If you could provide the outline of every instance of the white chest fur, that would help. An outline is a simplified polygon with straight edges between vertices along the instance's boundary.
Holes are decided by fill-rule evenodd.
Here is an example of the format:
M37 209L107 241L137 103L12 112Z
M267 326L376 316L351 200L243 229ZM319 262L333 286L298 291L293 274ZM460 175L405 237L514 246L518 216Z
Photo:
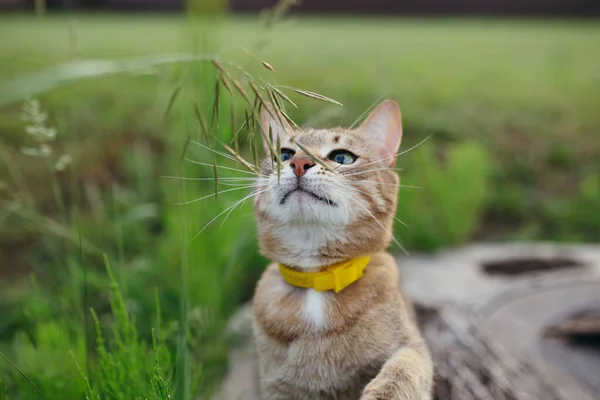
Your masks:
M308 322L318 329L324 328L326 319L327 293L323 292L317 292L313 289L308 289L304 300L304 304L303 308L304 316Z

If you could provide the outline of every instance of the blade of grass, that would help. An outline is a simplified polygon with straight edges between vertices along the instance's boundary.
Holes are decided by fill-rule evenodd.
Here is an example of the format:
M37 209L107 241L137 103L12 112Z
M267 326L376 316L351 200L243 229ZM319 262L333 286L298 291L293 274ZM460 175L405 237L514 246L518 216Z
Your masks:
M261 105L260 100L259 98L255 96L254 100L251 115L250 113L252 120L252 129L255 129L257 124L257 120L256 118L259 114Z
M82 311L84 334L84 345L86 350L85 355L85 376L88 376L90 370L88 352L91 349L88 349L89 342L89 326L87 309L88 299L87 270L85 266L85 254L83 244L79 215L77 207L74 207L74 211L78 237L78 242L80 254L79 255L81 261L82 281Z
M114 184L111 189L112 204L114 216L113 217L116 223L116 227L117 231L116 233L118 265L119 265L118 274L119 278L118 282L122 285L123 283L121 279L122 277L121 269L124 265L125 259L125 254L123 236L123 223L121 218L119 214L118 204L117 203L116 186Z
M225 68L221 63L216 60L213 59L211 62L219 71L227 76L228 75L229 75L228 71Z
M212 110L212 114L211 123L212 131L214 132L216 126L218 126L218 125L220 106L219 101L220 103L220 80L216 79L218 80L215 80L215 89L213 105Z
M289 126L293 129L297 129L298 127L296 123L286 114L284 109L282 105L279 101L277 97L273 92L270 87L267 87L266 90L268 96L274 106L275 110L271 110L271 108L268 103L265 106L269 112L272 117L274 112L276 117L282 127L286 130L286 134L288 133L286 128Z
M260 94L260 89L258 88L254 82L250 81L248 83L250 87L254 93L256 97L255 98L255 106L257 101L260 102L261 105L266 106L268 103L261 93ZM267 110L271 115L274 119L275 116L272 113L272 111L267 108Z
M246 92L240 82L231 77L231 80L233 84L236 89L248 104L250 104L250 100Z
M247 171L244 170L217 165L217 168L222 169L240 172L252 175L254 173ZM211 167L214 165L212 164L211 164L200 162L187 158L185 160L194 164Z
M250 145L253 156L253 159L256 166L258 162L258 153L256 145L255 140L252 139L252 137L250 137Z
M218 169L215 156L213 156L213 167L214 179L215 199L219 198L218 197Z
M0 355L23 377L38 394L42 399L46 400L45 396L42 393L39 389L28 376L15 365L4 353L0 351Z
M225 143L221 143L224 148L240 162L250 170L258 174L258 170L256 168L256 166L251 164L247 161L237 152Z
M274 94L274 92L271 87L267 86L265 90L271 102L277 109L282 110L284 109L282 105L279 101L278 97Z
M343 104L335 100L320 94L313 92L296 88L288 86L280 86L280 87L291 90L303 96L318 100L335 104L341 106L343 106Z
M221 82L226 89L229 93L231 95L233 95L233 90L226 76L226 75L221 72L219 74L219 78L221 81Z
M280 182L281 168L281 156L280 158L281 152L281 143L280 136L277 136L277 155L278 153L277 162L277 176L278 186Z
M87 60L75 61L45 69L39 72L21 75L7 84L0 87L0 108L29 97L34 97L44 92L64 84L97 77L101 77L143 70L154 67L199 61L214 60L214 56L206 54L168 53L142 56L126 60Z
M230 106L230 127L232 131L233 131L236 125L235 106L233 99L231 99ZM236 152L239 152L239 144L237 138L238 132L240 131L236 131L233 133L233 137L232 139L234 143L234 147L236 150Z
M0 147L0 156L2 160L6 166L8 172L16 186L21 198L26 205L31 209L33 209L34 199L32 194L27 187L24 177L13 157L8 151L5 151L3 147Z
M244 112L244 119L245 119L244 123L246 127L247 135L248 138L250 138L252 132L251 131L252 123L251 125L251 120L252 118L249 111L247 107L245 107ZM236 150L238 150L237 147Z
M246 53L246 55L247 55L261 63L263 67L270 71L270 72L274 72L274 69L272 65L265 61L259 58L259 57L252 53L244 47L239 47L242 51Z
M273 69L272 65L265 61L262 61L262 65L268 70L272 72L274 72L274 67Z
M328 171L333 172L331 168L321 160L313 154L303 145L297 142L294 143L302 150L314 161L322 166L328 170Z
M188 309L189 295L188 280L189 282L189 249L188 245L189 241L189 220L182 210L179 216L182 229L182 236L180 252L180 286L179 290L180 294L180 315L179 328L177 338L177 357L176 361L177 367L177 398L184 400L189 399L190 393L190 377L189 350L187 342L189 331ZM185 185L181 185L181 198L186 199L186 189Z
M268 141L269 147L271 154L271 158L270 156L271 162L271 167L273 167L275 162L274 155L273 146L272 146L274 141L273 136L272 130L272 126L270 124L269 126L269 130Z
M184 161L187 153L187 150L191 141L191 135L188 131L187 137L186 135L186 140L184 144L180 158L180 161Z
M205 139L208 144L210 141L208 126L205 119L200 107L198 103L194 103L194 108L195 114L200 124L201 132L201 136Z
M280 113L277 112L278 108L275 110L272 109L277 106L277 104L271 105L264 97L260 91L259 87L257 87L255 83L249 80L249 84L256 97L255 101L256 103L256 98L260 104L260 106L265 108L271 117L272 118L278 120L281 126L285 126L281 117ZM268 96L268 91L267 94Z
M370 111L374 109L377 104L381 101L381 99L387 95L387 93L385 93L382 95L374 102L350 125L349 129L353 129L355 125L361 121Z
M293 129L299 129L299 127L287 114L283 109L280 109L280 113L292 128Z
M280 121L283 125L283 121L281 120L281 116L286 120L288 124L297 129L299 127L295 123L286 113L284 107L275 93L271 87L267 87L266 90L270 100L274 104L276 108L276 112L278 115Z
M241 83L234 78L221 63L215 60L212 60L212 64L230 81L238 92L244 99L247 103L251 104L249 98Z
M181 86L177 86L171 95L166 109L163 115L163 118L167 118L180 92L181 88Z
M68 353L70 353L72 360L74 363L81 377L84 381L86 384L86 400L88 399L93 400L91 399L96 399L93 389L89 380L87 376L87 372L84 372L81 368L73 351L72 350Z
M66 227L50 218L43 216L16 203L7 201L0 200L0 206L9 211L42 227L49 232L57 236L62 237L76 244L78 241L76 234ZM104 252L101 249L88 240L83 240L86 244L86 252L94 254L101 254Z
M287 95L277 88L273 86L271 86L271 89L282 99L290 104L295 108L298 109L298 107Z

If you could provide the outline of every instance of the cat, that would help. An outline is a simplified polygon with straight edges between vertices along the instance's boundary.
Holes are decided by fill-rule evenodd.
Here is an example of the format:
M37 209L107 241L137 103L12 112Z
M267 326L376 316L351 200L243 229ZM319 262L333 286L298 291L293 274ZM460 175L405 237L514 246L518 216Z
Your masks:
M261 396L262 400L291 400L298 399L431 400L433 377L433 365L427 348L416 324L412 306L401 290L396 260L385 251L392 239L392 225L396 209L399 179L393 168L402 137L401 113L396 101L386 100L377 106L358 129L294 129L269 108L263 108L260 119L263 137L279 138L281 146L279 177L276 164L268 156L262 163L254 205L261 253L274 262L264 272L257 285L252 303L253 329L258 359ZM348 260L369 260L362 277L342 289L318 291L287 283L282 271L311 272L324 271L327 267Z

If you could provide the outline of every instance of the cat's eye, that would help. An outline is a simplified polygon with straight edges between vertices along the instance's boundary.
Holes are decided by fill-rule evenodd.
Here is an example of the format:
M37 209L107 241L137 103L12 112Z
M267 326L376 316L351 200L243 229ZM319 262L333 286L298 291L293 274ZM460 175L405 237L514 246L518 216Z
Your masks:
M333 150L328 156L329 159L340 164L345 164L345 165L354 163L356 161L357 157L357 156L350 152L345 150Z
M281 151L281 161L284 162L290 160L294 155L295 153L296 152L290 149L282 148Z

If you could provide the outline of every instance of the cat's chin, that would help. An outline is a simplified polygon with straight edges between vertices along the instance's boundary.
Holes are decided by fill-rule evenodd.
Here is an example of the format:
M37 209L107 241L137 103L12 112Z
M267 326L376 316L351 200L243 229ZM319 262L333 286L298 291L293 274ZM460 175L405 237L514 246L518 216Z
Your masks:
M314 203L321 203L330 207L338 207L337 203L330 198L321 196L309 190L298 187L291 190L284 194L279 202L280 206L288 202L297 202L298 204L307 203L309 204Z
M299 189L284 193L267 206L264 212L268 213L268 217L282 224L321 225L338 229L342 228L350 222L350 218L347 208L340 205L333 200Z
M338 207L333 207L314 199L302 199L302 201L296 202L291 202L287 204L275 206L269 212L270 216L282 224L299 224L305 226L324 226L333 229L342 229L348 224L349 220L348 215L345 209Z

